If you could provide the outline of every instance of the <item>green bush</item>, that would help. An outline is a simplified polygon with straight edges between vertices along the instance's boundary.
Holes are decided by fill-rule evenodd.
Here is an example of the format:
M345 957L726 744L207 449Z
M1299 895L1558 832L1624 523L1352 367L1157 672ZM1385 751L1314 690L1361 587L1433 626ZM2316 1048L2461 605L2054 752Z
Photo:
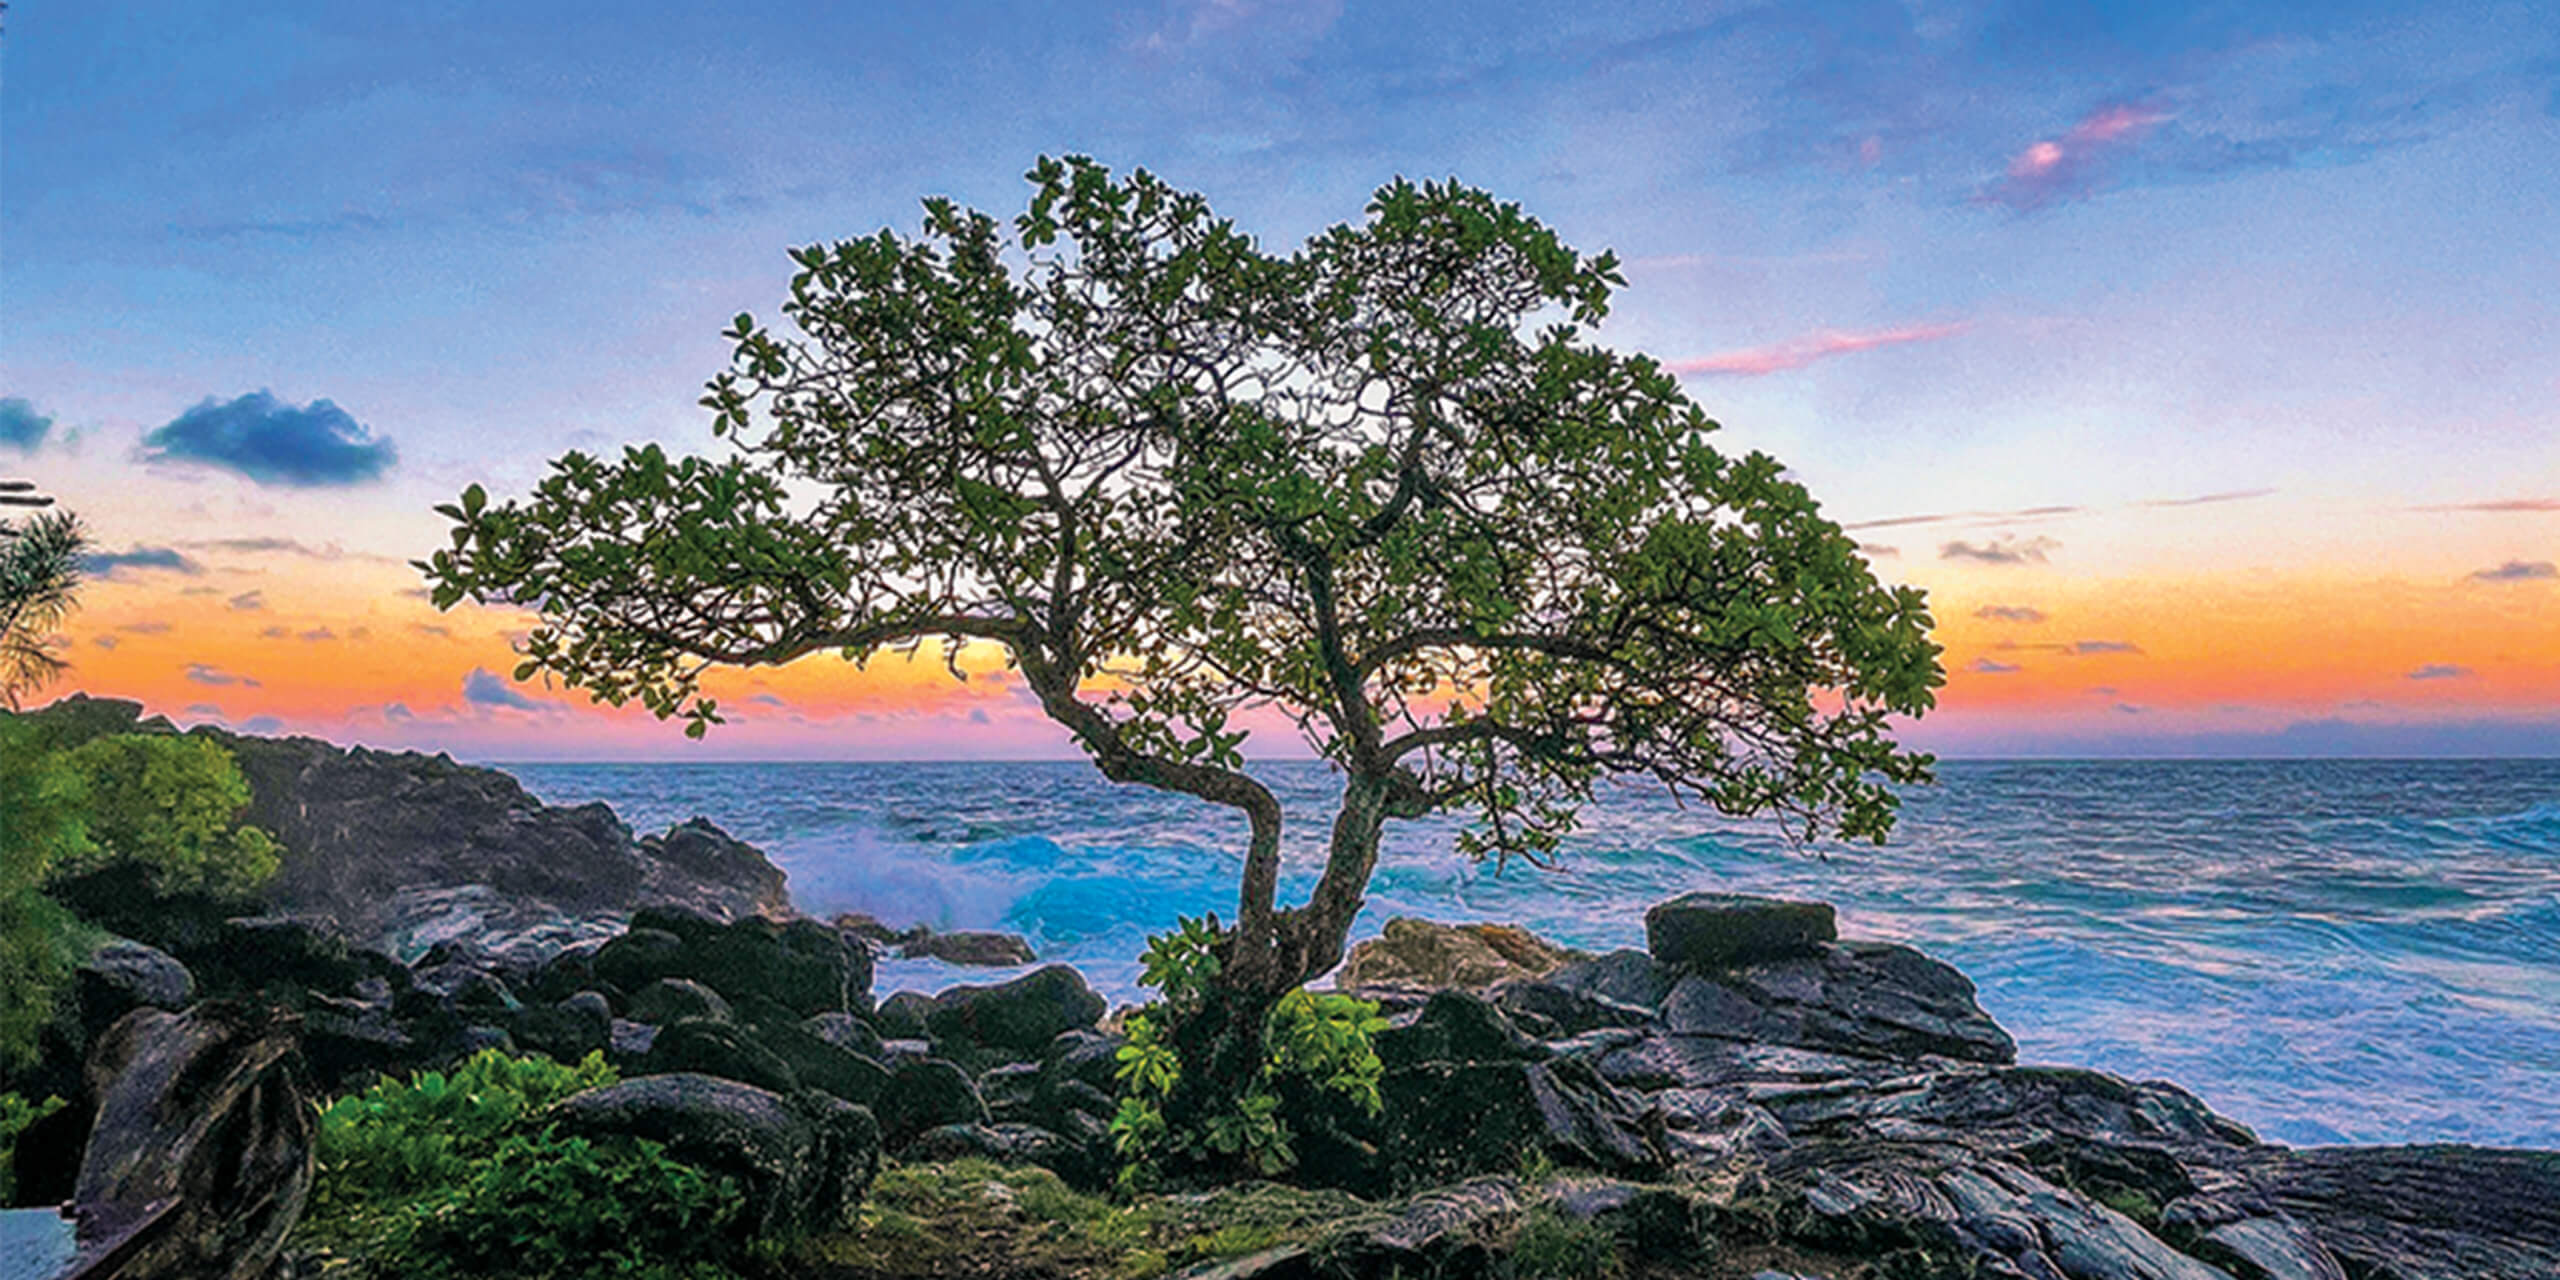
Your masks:
M1210 1118L1201 1132L1171 1132L1164 1117L1163 1104L1181 1078L1182 1064L1166 1033L1170 1021L1196 1009L1219 965L1211 947L1218 933L1214 917L1205 921L1182 919L1175 932L1149 939L1141 982L1159 989L1162 998L1126 1020L1129 1043L1119 1051L1117 1077L1124 1093L1110 1129L1123 1163L1119 1182L1128 1189L1152 1180L1160 1157L1170 1153L1193 1159L1217 1157L1240 1162L1265 1177L1279 1176L1296 1166L1292 1126L1283 1114L1282 1085L1293 1081L1345 1099L1373 1116L1380 1108L1379 1082L1384 1070L1370 1038L1387 1025L1376 1004L1340 994L1293 990L1274 1004L1264 1031L1266 1057L1259 1077L1230 1110Z
M31 1103L16 1093L0 1093L0 1207L14 1206L16 1199L14 1152L17 1138L27 1127L61 1109L65 1104L59 1097L48 1097L38 1103Z
M62 757L38 747L35 728L15 718L0 718L0 1069L27 1061L81 950L70 916L40 891L59 864L83 855L89 846L82 818L87 790Z
M143 869L154 892L236 894L256 888L279 868L279 848L268 832L239 822L252 797L232 755L208 739L161 734L122 734L91 740L67 753L67 762L86 786L86 845L63 859L55 873L71 877L126 863Z
M1514 1232L1499 1273L1510 1280L1616 1280L1625 1273L1614 1233L1595 1221L1569 1219L1546 1205L1539 1205L1524 1215Z
M425 1072L339 1099L320 1110L316 1147L319 1176L304 1229L307 1242L356 1261L365 1274L407 1277L684 1277L724 1274L716 1265L738 1252L734 1223L744 1199L734 1180L678 1162L652 1141L563 1137L538 1121L546 1109L577 1092L615 1082L619 1075L596 1053L574 1066L489 1049L447 1073Z

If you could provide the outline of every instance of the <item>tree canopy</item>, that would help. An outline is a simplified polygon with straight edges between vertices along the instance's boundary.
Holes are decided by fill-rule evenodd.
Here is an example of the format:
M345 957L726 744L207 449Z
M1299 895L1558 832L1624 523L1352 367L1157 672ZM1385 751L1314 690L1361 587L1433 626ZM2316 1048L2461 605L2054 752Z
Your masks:
M77 518L67 513L40 510L18 522L0 517L0 706L15 710L22 695L52 680L67 664L51 647L55 631L73 608L80 579L78 559L87 548L86 536ZM0 480L0 510L50 507L54 499L36 491L32 481Z
M1225 979L1276 992L1337 961L1388 820L1461 812L1472 853L1546 858L1603 776L1638 776L1729 814L1786 814L1802 832L1882 839L1895 811L1892 784L1926 779L1930 760L1894 745L1887 717L1924 712L1943 677L1920 593L1880 585L1847 537L1771 457L1719 453L1712 422L1657 362L1591 340L1623 280L1612 255L1583 256L1518 207L1457 183L1388 183L1365 212L1284 254L1266 251L1194 193L1078 158L1040 160L1027 209L1010 221L928 199L921 228L796 249L783 330L738 315L732 364L702 397L728 455L674 458L652 445L611 460L567 453L527 500L493 504L477 485L448 507L453 543L421 566L441 607L472 599L538 609L517 678L543 675L704 731L721 716L700 682L709 669L988 642L1109 778L1177 790L1241 810L1251 831ZM1281 710L1346 780L1321 881L1304 907L1278 907L1281 807L1243 768L1241 712Z

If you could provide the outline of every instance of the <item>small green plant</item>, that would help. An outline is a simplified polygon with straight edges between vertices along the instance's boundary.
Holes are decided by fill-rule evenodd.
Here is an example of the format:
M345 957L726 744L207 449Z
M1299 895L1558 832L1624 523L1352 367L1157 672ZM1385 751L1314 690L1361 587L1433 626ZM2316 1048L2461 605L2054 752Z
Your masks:
M1614 1234L1596 1221L1569 1219L1546 1205L1538 1205L1525 1214L1514 1231L1500 1274L1513 1280L1616 1280L1625 1273Z
M378 1275L427 1278L612 1276L672 1280L725 1275L718 1265L737 1254L735 1225L744 1197L734 1180L679 1162L654 1141L565 1137L540 1123L541 1114L563 1098L619 1079L598 1053L573 1066L489 1049L446 1073L424 1072L339 1099L320 1109L316 1146L319 1174L304 1234L330 1252L352 1255Z
M14 1153L17 1138L26 1128L60 1110L65 1104L61 1098L51 1096L33 1104L17 1093L0 1093L0 1207L12 1206L16 1200Z
M617 1081L618 1073L596 1052L574 1067L539 1057L516 1058L494 1048L475 1055L449 1073L420 1072L407 1081L387 1081L329 1104L320 1111L315 1153L321 1174L315 1198L325 1204L333 1198L394 1196L452 1184L474 1163L490 1158L509 1129L570 1095Z
M1127 1191L1154 1179L1160 1158L1169 1152L1196 1159L1213 1156L1240 1163L1267 1178L1283 1174L1296 1165L1292 1128L1281 1114L1280 1082L1295 1079L1348 1100L1370 1115L1378 1114L1383 1067L1370 1038L1388 1025L1374 1003L1335 993L1292 990L1273 1006L1265 1030L1266 1059L1259 1076L1229 1110L1209 1118L1199 1133L1171 1133L1162 1108L1182 1075L1182 1063L1166 1032L1171 1020L1196 1012L1219 968L1212 946L1220 931L1214 915L1205 920L1179 919L1176 931L1149 939L1141 981L1158 989L1161 998L1127 1020L1128 1044L1118 1051L1117 1078L1124 1094L1109 1130L1123 1163L1118 1182Z

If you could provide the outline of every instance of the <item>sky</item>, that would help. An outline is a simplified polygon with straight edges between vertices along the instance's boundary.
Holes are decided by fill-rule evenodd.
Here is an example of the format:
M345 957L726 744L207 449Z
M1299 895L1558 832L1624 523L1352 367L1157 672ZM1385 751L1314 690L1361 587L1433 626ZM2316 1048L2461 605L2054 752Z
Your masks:
M981 653L964 684L929 663L809 661L718 683L735 722L692 744L671 727L507 677L529 617L498 609L432 610L407 564L443 541L434 507L474 481L516 495L567 449L712 448L700 386L725 364L728 317L778 309L793 247L916 226L925 195L1015 214L1035 157L1079 153L1193 188L1276 251L1347 219L1390 177L1457 178L1518 202L1583 250L1615 249L1629 281L1595 340L1662 359L1722 427L1721 446L1774 452L1865 545L1880 576L1928 590L1950 679L1906 742L1947 755L2560 755L2560 21L2541 3L1841 3L1572 5L1207 2L875 5L182 3L17 0L0 35L0 475L34 478L87 520L100 545L54 691L134 698L177 720L497 759L1059 757L1073 750Z

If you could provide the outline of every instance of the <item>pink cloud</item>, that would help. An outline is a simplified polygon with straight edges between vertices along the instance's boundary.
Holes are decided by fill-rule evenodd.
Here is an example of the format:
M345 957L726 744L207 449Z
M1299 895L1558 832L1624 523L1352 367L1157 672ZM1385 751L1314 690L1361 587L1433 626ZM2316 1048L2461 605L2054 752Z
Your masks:
M2004 179L1986 188L1980 199L2022 210L2038 208L2079 192L2093 182L2109 157L2170 117L2166 111L2141 104L2115 104L2095 110L2057 137L2036 140L2015 154L2008 163Z
M1883 347L1937 340L1959 333L1966 327L1960 323L1914 326L1866 332L1823 330L1769 345L1665 362L1663 368L1677 375L1759 376L1799 368L1822 359Z

